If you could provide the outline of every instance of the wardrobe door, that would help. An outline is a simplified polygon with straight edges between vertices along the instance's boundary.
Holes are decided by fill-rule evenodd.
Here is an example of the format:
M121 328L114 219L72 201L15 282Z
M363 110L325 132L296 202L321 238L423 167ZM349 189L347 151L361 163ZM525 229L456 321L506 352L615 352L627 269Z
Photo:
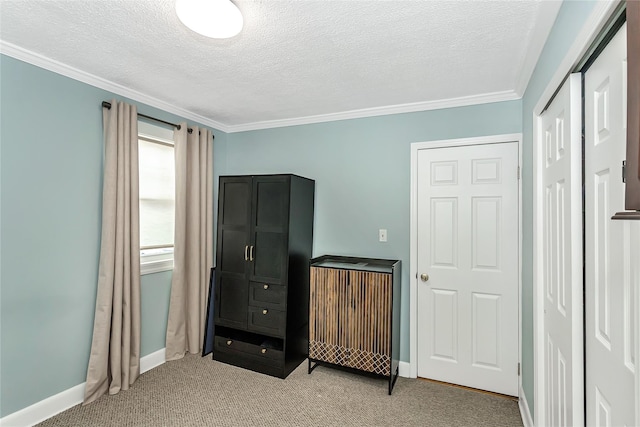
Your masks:
M253 187L250 262L250 280L274 284L286 284L287 268L287 256L289 196L289 190L290 176L261 176L254 178Z
M247 310L248 290L247 269L250 250L251 177L221 177L218 213L217 264L215 296L216 300L215 315L216 324L234 327L246 328L247 322Z

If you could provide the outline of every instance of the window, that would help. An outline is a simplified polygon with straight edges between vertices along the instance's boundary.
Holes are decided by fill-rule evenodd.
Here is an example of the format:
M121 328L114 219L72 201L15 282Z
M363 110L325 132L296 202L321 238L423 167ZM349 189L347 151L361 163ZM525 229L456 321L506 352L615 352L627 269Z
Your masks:
M162 127L139 121L139 175L141 274L146 274L173 269L175 197L175 167L173 137L173 131Z

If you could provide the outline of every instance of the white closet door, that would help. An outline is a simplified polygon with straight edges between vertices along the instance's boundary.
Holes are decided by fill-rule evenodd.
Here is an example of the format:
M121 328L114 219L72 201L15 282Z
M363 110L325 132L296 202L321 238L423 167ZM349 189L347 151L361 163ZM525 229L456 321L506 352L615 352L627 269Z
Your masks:
M640 237L637 225L624 221L611 220L611 216L624 208L624 188L621 176L621 165L625 155L626 131L626 24L618 33L585 74L585 225L586 239L585 254L586 296L586 382L587 426L635 426L635 408L639 397L635 395L634 373L637 368L636 339L638 326L634 321L637 300L634 293L638 291L638 248Z
M542 160L541 170L543 183L541 205L543 221L543 235L541 253L543 268L544 300L543 304L544 350L544 365L545 426L565 426L582 425L584 416L583 369L583 306L582 243L582 167L581 132L582 128L581 105L581 74L574 74L569 77L545 112L540 117L539 147Z

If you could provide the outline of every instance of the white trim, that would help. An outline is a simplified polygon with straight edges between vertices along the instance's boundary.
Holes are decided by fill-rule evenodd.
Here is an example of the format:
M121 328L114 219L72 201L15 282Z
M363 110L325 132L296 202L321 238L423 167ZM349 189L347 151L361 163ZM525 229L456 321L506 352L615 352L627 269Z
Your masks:
M0 53L53 72L90 85L162 110L166 112L172 113L182 118L189 119L213 128L226 132L227 126L219 122L181 108L175 106L166 102L99 77L44 56L30 51L0 39Z
M537 233L533 232L533 243L532 288L533 300L534 354L534 388L536 419L545 419L545 388L544 365L545 356L544 351L544 317L543 312L544 288L536 284L542 283L544 276L542 247L544 237L542 232ZM541 181L542 171L542 146L536 143L542 133L540 115L533 117L533 133L532 137L533 153L533 230L543 230L543 214L540 210L542 205L536 201L543 199L543 185Z
M85 382L36 403L23 409L8 415L0 419L0 425L10 427L14 427L31 426L41 422L53 416L82 402L84 396Z
M21 427L32 426L56 415L72 407L82 403L84 396L85 384L84 382L22 409L6 416L0 419L0 425L8 427ZM141 374L150 370L164 363L165 361L165 350L164 348L141 358L140 362Z
M410 318L409 345L410 349L409 356L409 363L410 367L409 374L409 378L417 378L417 275L417 192L418 148L413 144L420 144L421 147L423 143L411 143L410 170L410 249L409 272L410 287L409 302Z
M411 144L411 160L410 169L411 173L410 192L410 264L409 268L410 290L409 300L410 318L410 326L409 337L410 341L409 370L409 378L417 378L417 288L418 284L417 273L417 173L418 150L428 148L440 148L512 142L517 142L518 146L520 167L522 163L522 147L523 139L521 133L496 135L469 138L416 142ZM522 236L522 222L521 203L522 195L519 193L519 219L518 230L519 236ZM518 244L519 252L519 263L521 266L522 248L522 240L521 237ZM518 283L520 300L522 292L522 281L520 276ZM521 339L522 327L520 322L519 334L519 343ZM518 349L518 360L521 364L521 350ZM520 180L518 190L521 194L522 178ZM521 380L521 375L518 380L520 386ZM519 323L521 320L521 314L519 314ZM521 306L517 309L520 313Z
M424 111L467 106L520 99L522 97L514 91L497 92L463 97L438 100L369 108L334 113L288 119L257 122L237 125L231 125L226 128L225 132L230 133L309 124L361 118Z
M140 373L142 374L152 369L165 363L166 361L165 355L166 353L165 348L160 349L155 352L141 358L140 361Z
M536 22L543 24L536 26L533 30L532 39L521 64L515 91L519 97L522 97L527 87L536 65L538 61L561 6L563 2L557 1L540 1Z
M411 368L410 363L401 361L399 363L399 376L402 377L407 378L411 378L410 373Z
M583 57L621 0L608 1L598 1L587 20L537 102L532 113L533 132L532 139L534 148L533 157L533 180L534 190L533 199L534 203L533 220L534 230L542 229L542 213L538 211L536 201L542 197L542 190L540 181L541 173L541 147L536 143L541 132L538 117L553 95L573 68ZM536 286L541 280L543 276L541 257L542 239L541 233L534 233L533 242L533 304L534 350L534 379L535 419L543 420L546 413L544 389L544 367L542 363L544 359L543 324L543 291L541 286Z
M519 409L523 424L524 427L534 427L535 425L531 416L531 414L524 390L520 388L518 404Z
M523 235L524 231L523 222L523 189L522 185L523 179L523 134L519 134L518 147L518 234L518 249L519 253L518 260L518 340L518 389L522 390L523 367L522 366L522 337L523 333L522 294L523 284L522 277L523 255Z
M140 267L140 274L145 275L160 272L173 270L174 266L174 262L173 258L171 259L157 261L145 262L141 262Z

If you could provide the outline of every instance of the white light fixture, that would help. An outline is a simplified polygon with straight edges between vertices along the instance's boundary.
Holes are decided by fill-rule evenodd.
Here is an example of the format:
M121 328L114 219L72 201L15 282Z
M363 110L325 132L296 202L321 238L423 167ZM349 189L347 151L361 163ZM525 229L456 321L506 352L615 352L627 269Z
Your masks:
M176 0L176 11L179 18L185 26L198 33L207 37L214 38L229 38L235 36L242 30L243 24L243 18L238 7L229 0Z

